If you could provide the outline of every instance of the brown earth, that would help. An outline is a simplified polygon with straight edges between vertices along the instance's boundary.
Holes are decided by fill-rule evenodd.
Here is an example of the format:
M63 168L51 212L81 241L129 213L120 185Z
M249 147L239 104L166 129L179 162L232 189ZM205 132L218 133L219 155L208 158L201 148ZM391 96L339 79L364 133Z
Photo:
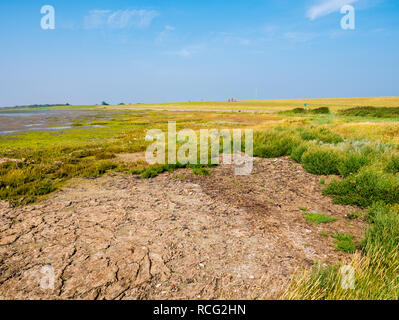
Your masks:
M0 159L0 164L7 162L21 162L24 160L17 159L1 158Z
M328 263L347 260L351 256L335 250L333 238L322 237L320 233L352 232L359 241L366 223L361 219L348 220L346 214L356 212L355 208L333 204L331 199L321 194L320 178L305 172L301 166L286 158L276 159L255 159L253 175L249 176L235 176L232 165L222 165L213 169L211 176L201 177L193 175L190 169L183 169L148 180L126 175L112 174L96 179L77 179L64 188L37 204L20 208L10 208L6 202L0 202L0 299L211 299L215 298L236 299L277 299L293 274L301 268L310 267L317 259ZM337 221L329 224L315 225L306 222L299 207L305 207L337 217ZM54 288L43 287L47 272L44 266L54 271Z

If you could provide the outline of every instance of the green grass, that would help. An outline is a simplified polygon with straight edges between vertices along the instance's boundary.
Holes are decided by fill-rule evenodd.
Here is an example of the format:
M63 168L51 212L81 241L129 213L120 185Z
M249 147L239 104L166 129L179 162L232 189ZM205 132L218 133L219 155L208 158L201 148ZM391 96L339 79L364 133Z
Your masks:
M399 300L399 280L397 273L399 269L398 248L394 250L387 252L376 249L368 255L363 255L359 253L355 253L351 262L349 265L355 270L355 278L354 289L347 289L341 286L343 280L343 274L341 271L342 264L335 264L326 266L320 263L315 265L312 270L304 272L296 277L287 288L283 296L287 299L300 300Z
M364 240L360 243L361 253L355 254L350 264L355 270L355 286L353 290L347 290L341 287L342 276L340 272L341 263L333 266L316 265L312 271L307 271L295 278L287 289L284 297L288 299L353 300L399 300L399 279L397 275L399 270L399 215L392 207L381 201L373 204L370 208L367 215L370 225L366 232ZM336 249L346 252L355 252L356 248L352 235L338 234L334 236L336 240Z
M208 169L204 168L193 168L193 172L195 175L204 176L210 175L210 171Z
M254 156L266 158L272 158L279 157L291 154L292 150L300 141L300 139L294 135L288 133L276 131L260 132L259 131L254 133Z
M385 166L385 171L389 173L395 174L399 173L399 154L394 154L389 157Z
M308 212L304 214L305 220L311 223L318 224L322 224L334 222L338 219L335 218L322 213L312 213Z
M355 220L362 217L364 215L360 212L356 212L357 213L348 214L347 217L349 220Z
M308 141L312 141L312 140L325 143L332 144L336 144L344 141L342 137L337 133L334 132L327 128L323 127L313 127L309 128L303 128L299 129L301 138L304 140Z
M365 238L362 244L363 248L367 253L372 252L377 249L384 249L385 252L389 252L395 249L399 246L399 214L388 205L381 201L380 201L373 204L367 214L367 218L370 224L366 232Z
M356 247L354 241L354 236L350 234L347 234L339 233L331 236L336 240L336 242L335 249L346 253L353 253L356 251Z

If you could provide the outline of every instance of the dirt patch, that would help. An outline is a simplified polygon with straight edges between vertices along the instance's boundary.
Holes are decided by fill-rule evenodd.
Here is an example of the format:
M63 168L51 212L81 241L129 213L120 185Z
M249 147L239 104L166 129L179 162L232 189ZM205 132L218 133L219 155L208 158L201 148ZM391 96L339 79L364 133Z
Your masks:
M6 162L23 162L24 160L17 159L1 158L0 159L0 164L2 164Z
M338 252L332 246L332 239L321 237L320 232L351 232L357 236L361 235L365 222L361 220L349 221L344 216L355 211L352 207L333 205L330 199L322 195L318 177L306 173L301 166L287 159L256 159L254 166L254 175L242 177L235 176L231 165L214 168L210 177L196 177L187 169L167 173L150 180L124 175L109 175L93 180L78 179L40 204L15 209L0 203L0 299L7 299L241 299L275 299L298 268L311 266L315 260L334 261L348 259L348 255ZM321 226L312 225L304 221L301 206L337 217L337 222ZM49 271L54 272L54 287L42 286Z
M125 163L133 163L141 161L145 161L146 158L145 153L146 152L142 152L138 153L133 153L117 154L117 160L118 160Z

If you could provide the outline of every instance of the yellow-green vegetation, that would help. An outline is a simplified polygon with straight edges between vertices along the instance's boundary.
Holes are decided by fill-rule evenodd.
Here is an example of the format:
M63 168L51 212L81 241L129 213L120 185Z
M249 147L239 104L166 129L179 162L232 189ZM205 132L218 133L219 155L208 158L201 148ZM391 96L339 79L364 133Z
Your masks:
M302 299L305 300L399 300L399 279L397 275L399 268L399 252L397 249L387 252L375 248L366 255L359 252L355 253L350 265L355 271L355 280L353 289L344 286L346 273L342 271L342 267L339 263L327 267L322 264L317 264L311 271L307 271L298 276L292 284L286 290L283 298L294 300Z
M337 234L331 236L336 240L336 243L335 248L340 251L342 251L348 253L353 253L356 251L356 247L354 241L354 236L350 234L337 233Z
M326 107L335 112L339 110L362 107L362 108L373 107L399 107L399 97L362 97L358 98L341 98L319 99L285 99L263 100L246 100L234 102L222 101L181 102L167 103L156 103L134 104L86 106L87 105L75 106L41 107L35 108L35 110L46 110L50 109L61 110L140 110L146 109L175 110L223 110L227 111L232 110L282 111L292 110L298 108L304 108L305 103L307 109L314 109ZM31 108L22 108L30 110Z
M117 161L116 154L143 152L150 142L145 141L146 132L151 128L159 128L166 132L168 121L176 121L178 130L186 128L193 128L197 130L209 127L215 128L215 120L221 115L192 113L188 114L148 111L136 111L117 115L113 118L86 120L87 125L102 125L95 128L89 127L85 129L85 125L75 126L71 129L54 132L34 132L0 136L0 157L21 161L10 161L0 164L0 199L9 201L14 205L21 205L33 202L40 196L50 193L55 190L66 181L75 177L96 177L110 171L127 172L133 174L139 174L144 178L150 178L166 171L171 171L181 167L192 167L194 173L200 175L208 175L210 171L202 166L195 166L175 164L155 165L150 166L144 162L126 163ZM236 120L237 115L222 118L231 120L228 124L224 123L223 127L229 128L238 124L245 127L248 123L240 124L241 118ZM255 123L265 119L261 117L255 120L255 115L249 115L245 119Z
M148 108L159 109L174 109L193 110L197 109L218 110L245 110L284 111L299 108L303 108L306 103L307 107L313 109L324 107L328 107L332 111L339 111L337 110L359 107L366 107L370 106L377 107L399 107L399 97L375 97L373 98L347 98L325 99L301 99L279 100L254 100L250 101L224 102L217 101L213 102L188 102L172 103L150 104L107 106L105 108L120 108L127 109L131 108L142 109ZM104 105L99 107L104 108Z
M347 218L351 220L354 220L359 218L363 216L364 215L360 212L355 212L357 213L352 213L347 215Z
M301 164L308 172L323 176L323 192L333 198L336 203L359 206L367 211L366 218L369 224L363 240L356 246L352 235L340 233L334 235L337 250L342 250L349 255L354 252L352 266L355 270L355 286L353 290L343 289L341 283L340 265L325 266L321 264L294 279L287 290L284 298L295 299L399 299L399 213L399 123L396 118L399 97L386 98L373 98L289 100L226 102L208 102L85 107L59 107L64 110L79 110L114 111L114 116L77 119L70 129L47 132L16 133L0 136L0 157L21 160L0 163L0 199L9 201L14 205L21 205L35 201L38 197L51 193L72 177L95 177L111 171L119 171L151 178L165 171L173 171L183 165L160 165L150 166L143 162L125 163L118 160L118 154L141 152L145 150L148 144L145 140L147 130L157 128L166 132L168 121L176 121L177 129L190 128L196 131L208 128L254 128L254 155L260 157L276 157L287 156ZM307 215L309 208L300 208L311 222L322 223L327 217ZM195 174L203 175L211 174L211 170L203 166L191 166ZM266 112L228 112L232 110L260 110ZM180 109L175 112L150 109ZM225 110L209 112L197 110ZM347 219L361 218L357 215ZM324 176L335 175L333 179ZM305 110L304 103L309 104Z
M325 299L329 300L348 299L390 299L395 300L399 299L399 280L398 276L399 266L399 214L391 207L382 201L373 204L369 210L367 218L370 223L363 241L360 245L361 249L353 257L350 265L354 270L354 289L347 289L341 286L344 275L341 271L342 265L338 264L331 266L316 265L311 272L307 271L295 278L286 291L285 298L292 299ZM337 243L337 248L354 251L350 235L336 235Z
M336 221L337 219L335 218L322 213L316 213L306 212L304 216L306 220L307 221L311 223L318 224L328 223Z

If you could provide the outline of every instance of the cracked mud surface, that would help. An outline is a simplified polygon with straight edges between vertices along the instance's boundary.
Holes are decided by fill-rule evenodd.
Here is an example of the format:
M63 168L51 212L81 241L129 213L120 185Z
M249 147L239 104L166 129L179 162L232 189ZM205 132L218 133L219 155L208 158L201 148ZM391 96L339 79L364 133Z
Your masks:
M318 177L305 172L301 166L286 158L276 159L255 159L253 175L249 176L234 176L233 166L220 165L207 177L194 176L190 170L183 169L147 180L132 176L114 174L95 179L78 179L37 204L20 208L10 208L6 202L0 202L0 299L212 299L216 298L235 299L272 299L278 296L296 270L310 266L317 260L333 262L351 257L335 250L333 239L322 237L320 233L350 232L360 239L366 225L363 220L348 220L344 215L355 212L355 208L333 204L331 199L322 195ZM338 221L325 225L315 225L305 222L300 206L335 216ZM41 286L47 277L45 266L50 266L54 272L54 287L45 289Z

